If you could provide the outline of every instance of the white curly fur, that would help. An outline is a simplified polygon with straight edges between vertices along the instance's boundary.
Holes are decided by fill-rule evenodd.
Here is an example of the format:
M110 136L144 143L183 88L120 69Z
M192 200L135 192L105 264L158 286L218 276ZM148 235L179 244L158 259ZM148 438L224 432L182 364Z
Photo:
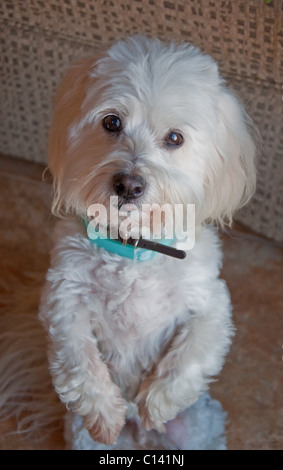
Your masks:
M50 336L49 363L55 389L68 408L83 417L85 425L94 440L108 444L114 443L123 429L128 405L135 402L143 427L165 432L165 424L195 402L211 380L221 370L233 333L230 301L225 282L219 278L221 253L216 231L209 223L230 224L233 213L252 196L255 184L254 156L255 146L248 127L249 119L233 94L227 90L213 60L189 44L166 44L142 37L132 37L117 43L98 58L89 58L72 67L66 76L59 91L50 136L49 164L54 177L55 191L53 209L55 213L72 215L58 223L51 263L41 305L40 318ZM112 178L119 172L140 174L146 182L146 191L134 202L140 206L144 203L196 204L196 245L182 261L157 254L153 260L139 263L105 251L89 241L79 217L85 218L90 204L101 203L109 208L109 198L113 193ZM109 113L118 115L123 124L123 131L114 137L102 127L101 120ZM174 150L164 145L164 137L172 128L182 133L185 143Z

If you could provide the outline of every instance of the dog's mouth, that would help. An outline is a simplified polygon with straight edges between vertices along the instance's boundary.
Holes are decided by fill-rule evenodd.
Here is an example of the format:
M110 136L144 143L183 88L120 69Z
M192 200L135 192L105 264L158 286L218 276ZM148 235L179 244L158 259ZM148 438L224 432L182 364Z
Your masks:
M126 198L122 197L118 197L117 202L118 200L117 204L118 210L124 210L122 209L128 206L134 206L138 209L141 209L142 203L141 201L137 201L135 198L127 197ZM115 197L114 195L113 197Z
M155 252L171 257L178 259L184 259L186 256L186 252L180 249L176 248L170 245L174 240L160 240L160 242L153 240L149 240L142 237L134 238L127 233L121 235L120 231L114 238L112 232L112 227L109 226L107 229L107 234L102 236L103 243L99 242L100 246L102 246L107 249L113 252L113 244L111 248L108 242L120 243L121 248L119 249L115 248L114 253L118 253L123 257L123 249L128 249L129 246L133 251L133 253L136 253L136 249L140 249L142 251L148 251ZM96 234L97 236L93 238L91 235L91 231L89 231L89 227L87 227L88 237L97 241L97 239L101 240L101 233ZM148 256L144 257L143 255L143 259L148 259ZM135 255L133 254L132 258L135 259ZM128 257L132 257L127 255L126 255Z
M181 259L185 257L185 252L181 252L171 246L179 239L176 229L175 210L175 205L167 203L163 200L165 194L161 190L157 191L154 184L151 187L149 174L147 179L133 170L132 172L121 171L114 174L108 183L108 195L102 204L94 204L88 209L87 216L94 219L89 221L100 238L111 240L118 242L125 246L128 245L135 248L141 248L162 253ZM162 201L154 201L162 196ZM100 211L102 205L104 209Z
M96 238L108 240L102 243L108 246L111 241L118 242L124 247L130 247L134 250L138 248L164 254L174 258L183 259L186 257L186 253L177 245L179 249L173 247L177 241L175 231L176 225L174 219L174 208L169 204L148 203L142 196L143 193L138 185L138 191L135 187L129 191L124 188L120 187L121 182L115 182L116 186L115 195L109 197L109 201L106 206L99 204L93 204L89 209L87 214L90 219L92 234L88 232L89 238ZM135 190L134 198L132 194Z

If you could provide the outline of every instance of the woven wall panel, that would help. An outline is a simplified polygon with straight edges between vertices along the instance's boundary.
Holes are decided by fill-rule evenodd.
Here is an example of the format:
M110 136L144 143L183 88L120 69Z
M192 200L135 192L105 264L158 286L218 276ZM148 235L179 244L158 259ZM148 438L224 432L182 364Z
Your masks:
M255 196L249 204L239 212L236 219L248 226L252 227L254 231L261 233L268 237L279 241L283 241L283 111L282 90L275 90L265 82L255 82L251 80L243 82L238 80L233 77L227 77L228 81L236 92L242 99L248 112L252 116L258 128L261 139L261 144L262 148L257 163L257 188Z
M41 162L47 162L47 148L48 130L51 118L54 94L59 81L66 67L76 58L94 50L93 48L76 42L66 41L61 38L41 34L35 31L25 31L15 28L6 29L7 35L2 38L3 49L0 66L1 83L0 94L1 105L0 110L0 149L1 153Z
M282 30L283 10L283 2L279 0L272 0L268 3L262 0L225 1L213 0L98 0L1 0L0 5L0 21L24 29L36 29L44 33L49 33L85 43L108 43L129 34L141 33L168 39L188 40L199 46L223 63L223 68L229 72L256 77L279 83L283 73L283 57L282 52L283 34Z
M282 23L283 19L283 1L270 0L268 4L263 0L228 1L204 0L109 0L1 0L0 5L0 71L1 77L0 100L0 152L40 162L46 162L47 138L55 89L65 68L79 56L88 54L128 34L140 33L167 39L188 40L210 54L218 61L221 72L238 93L259 128L263 143L263 152L258 163L258 185L256 195L248 206L240 212L239 219L262 234L283 241L283 202L282 185L283 131L282 127L283 37Z

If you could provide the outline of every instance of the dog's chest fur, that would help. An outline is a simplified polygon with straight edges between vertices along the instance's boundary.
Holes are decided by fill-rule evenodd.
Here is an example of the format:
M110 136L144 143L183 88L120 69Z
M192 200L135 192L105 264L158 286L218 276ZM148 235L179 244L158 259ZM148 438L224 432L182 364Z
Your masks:
M108 365L114 381L128 395L134 394L143 374L148 371L168 347L177 329L189 321L195 309L200 310L202 304L205 300L201 294L198 279L218 275L219 250L215 243L215 235L208 231L198 243L197 247L188 255L186 260L177 260L157 254L153 262L135 262L119 256L110 254L89 241L79 224L69 221L60 223L56 233L57 243L53 258L57 265L53 272L58 272L59 262L61 275L70 285L70 294L75 297L83 311L88 310L91 327L103 359ZM203 260L208 255L207 250L210 255L206 265Z
M162 354L170 342L178 325L189 315L182 294L181 277L179 287L176 281L176 269L169 269L176 260L162 259L153 262L135 262L108 254L92 247L93 258L93 267L90 272L89 297L89 307L92 327L94 335L97 339L100 352L112 372L113 379L122 389L130 382L132 390L134 384L139 382L143 371L148 371Z

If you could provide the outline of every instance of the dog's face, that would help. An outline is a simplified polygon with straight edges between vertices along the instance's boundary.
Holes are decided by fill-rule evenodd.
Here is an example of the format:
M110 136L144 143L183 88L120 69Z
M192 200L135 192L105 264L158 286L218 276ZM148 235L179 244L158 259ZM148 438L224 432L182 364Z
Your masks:
M134 37L117 43L98 59L88 59L73 67L66 76L59 92L50 138L49 161L55 184L54 212L71 211L84 217L90 204L99 203L109 207L110 196L117 196L120 204L133 203L139 207L143 204L196 204L196 220L198 224L212 220L220 222L229 221L234 210L247 201L254 191L255 177L254 164L255 146L247 128L247 116L233 95L227 91L213 60L188 44L177 45L173 43L167 46L159 41L140 37Z

